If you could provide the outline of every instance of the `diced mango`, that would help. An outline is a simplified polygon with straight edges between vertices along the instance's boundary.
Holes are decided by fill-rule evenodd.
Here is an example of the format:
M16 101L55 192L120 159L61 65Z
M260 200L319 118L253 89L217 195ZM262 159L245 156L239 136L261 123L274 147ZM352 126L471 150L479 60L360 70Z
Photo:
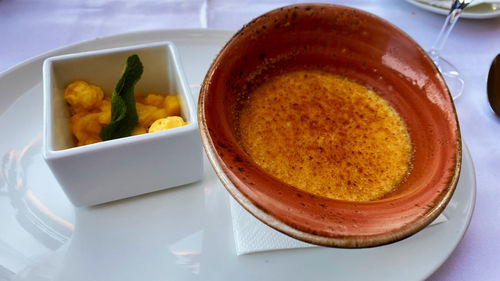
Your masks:
M80 113L73 116L70 120L73 134L77 140L78 145L88 144L89 141L96 142L93 140L100 140L99 135L101 129L103 125L107 124L106 121L109 123L109 119L106 115L101 112L95 113Z
M163 106L165 98L163 95L153 94L148 94L144 99L144 104L148 105L152 105L156 107L160 108Z
M165 109L156 107L151 105L145 105L137 102L136 106L138 117L138 121L140 126L147 127L149 127L155 120L163 118L167 116L167 112Z
M101 141L99 134L103 126L109 124L111 117L111 106L110 97L105 97L101 88L81 80L76 80L68 85L64 94L65 100L69 104L71 113L70 122L71 130L78 146L96 143ZM136 96L136 108L138 116L138 125L131 134L136 135L182 126L188 124L180 117L180 103L178 97L173 95L168 95L150 94L146 96Z
M166 110L167 116L179 116L181 115L180 108L180 103L177 95L169 95L165 97L164 103L164 107Z
M138 126L133 130L131 134L134 135L138 135L147 133L147 129L139 125L140 126Z
M81 80L76 80L68 85L64 93L65 101L70 104L73 112L78 112L87 111L98 108L103 100L104 94L101 88L95 85L93 85Z

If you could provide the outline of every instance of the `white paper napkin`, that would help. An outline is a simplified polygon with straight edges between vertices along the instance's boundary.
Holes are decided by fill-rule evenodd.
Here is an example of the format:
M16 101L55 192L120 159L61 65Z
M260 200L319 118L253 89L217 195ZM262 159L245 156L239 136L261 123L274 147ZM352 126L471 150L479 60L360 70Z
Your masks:
M231 204L231 212L236 251L237 255L241 255L265 251L296 248L317 247L316 245L306 243L295 239L281 233L269 227L254 217L244 209L232 198L230 198ZM442 214L431 223L430 226L447 221L447 218Z

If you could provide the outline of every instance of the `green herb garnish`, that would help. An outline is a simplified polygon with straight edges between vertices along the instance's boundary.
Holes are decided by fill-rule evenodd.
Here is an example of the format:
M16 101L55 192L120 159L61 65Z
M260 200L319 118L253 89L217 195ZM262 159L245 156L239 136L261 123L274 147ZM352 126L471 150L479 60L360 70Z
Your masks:
M138 80L140 79L143 72L143 66L138 56L134 54L128 57L121 77L116 86L111 99L111 120L109 124L102 127L99 136L103 141L130 136L132 132L138 124L138 117L136 109L136 104L134 96L134 87Z

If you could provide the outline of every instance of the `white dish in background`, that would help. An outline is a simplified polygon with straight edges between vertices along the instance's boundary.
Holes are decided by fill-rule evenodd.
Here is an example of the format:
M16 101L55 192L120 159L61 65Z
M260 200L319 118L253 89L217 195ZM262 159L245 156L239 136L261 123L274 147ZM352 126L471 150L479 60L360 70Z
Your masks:
M202 181L180 187L89 208L75 208L69 203L41 157L41 132L42 98L41 68L43 59L54 55L166 40L173 41L177 46L189 83L193 86L200 84L214 57L233 33L228 31L200 30L165 30L127 34L99 39L63 48L30 60L0 75L0 123L0 130L10 132L2 136L0 146L0 263L3 267L0 274L12 276L18 272L17 280L213 280L343 280L422 280L429 276L448 258L462 238L470 222L475 202L475 176L469 152L464 144L462 170L456 191L444 212L449 221L425 229L402 241L384 246L366 249L336 249L320 247L278 251L236 256L228 195L205 158L204 176ZM289 270L292 265L301 265L301 270Z
M175 47L172 42L155 43L76 53L48 58L44 61L43 70L44 95L43 142L42 154L57 180L72 203L76 206L91 206L193 182L201 179L203 170L202 165L202 150L199 136L195 105L189 88ZM144 71L140 79L135 86L135 95L155 93L178 96L182 117L188 124L183 126L158 132L120 138L78 147L74 147L73 137L68 127L70 115L64 97L64 90L69 83L78 79L100 86L106 95L111 96L122 73L128 57L136 53L142 62Z
M500 4L483 3L468 7L462 12L461 18L474 19L486 19L498 17L500 16ZM407 2L412 4L418 7L428 11L444 15L448 15L450 10L436 6L431 5L417 0L406 0Z

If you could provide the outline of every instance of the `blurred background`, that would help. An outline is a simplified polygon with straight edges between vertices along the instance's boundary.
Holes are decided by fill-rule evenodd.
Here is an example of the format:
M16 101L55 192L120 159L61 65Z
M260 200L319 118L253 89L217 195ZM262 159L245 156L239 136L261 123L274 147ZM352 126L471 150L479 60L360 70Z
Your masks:
M225 1L221 0L167 0L163 1L153 0L43 0L0 0L0 72L26 59L57 48L85 40L127 32L157 29L171 29L204 28L237 30L244 24L262 13L281 6L308 1L258 0ZM371 12L387 19L407 32L423 46L429 48L444 20L443 16L424 11L402 0L360 0L344 1L311 1L315 2L326 2L352 6ZM456 29L460 30L462 25L468 25L468 30L454 31L447 44L447 52L458 52L454 47L454 39L458 38L457 33L468 32L463 36L471 36L471 40L482 37L485 32L498 32L500 18L477 22L464 20L457 23ZM477 43L476 48L480 49L489 47ZM478 33L474 30L480 26L481 31Z

